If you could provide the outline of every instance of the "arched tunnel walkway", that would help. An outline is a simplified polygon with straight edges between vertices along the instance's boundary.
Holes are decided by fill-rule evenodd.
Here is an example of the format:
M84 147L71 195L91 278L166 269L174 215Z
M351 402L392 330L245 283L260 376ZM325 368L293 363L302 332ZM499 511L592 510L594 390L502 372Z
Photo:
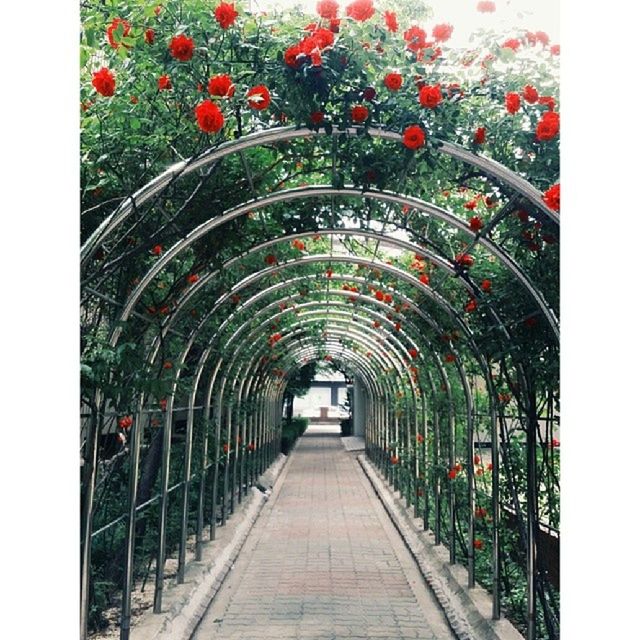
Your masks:
M357 380L364 394L366 455L432 531L437 545L446 544L450 563L461 563L467 570L467 588L482 586L491 592L493 619L500 619L505 600L515 582L524 588L519 616L529 640L545 628L546 637L557 637L557 583L552 562L546 559L557 533L557 213L548 208L535 188L510 169L456 145L443 142L433 153L446 164L449 175L473 169L486 191L491 191L491 211L480 229L471 226L462 207L447 208L418 182L400 174L394 186L336 185L335 159L349 157L349 144L369 145L390 156L401 148L401 135L370 127L366 140L357 126L326 133L304 128L274 128L226 143L173 167L128 199L89 233L83 246L83 345L96 356L87 366L93 371L107 370L86 384L83 441L82 632L86 636L96 574L122 584L121 640L129 639L134 586L155 566L154 612L162 613L167 558L176 557L178 582L184 581L188 536L195 535L196 559L278 455L282 430L282 402L289 382L300 369L319 360ZM408 574L416 573L354 460L342 450L337 437L304 436L259 526L251 535L241 570L231 578L229 596L219 596L195 637L250 637L242 625L256 625L256 637L304 637L306 620L335 631L336 637L451 637L427 591ZM256 176L265 149L297 167L313 154L334 171L330 186L317 170L307 176L319 184L301 186L279 174ZM223 211L216 204L216 185L208 189L205 178L223 179L240 169L245 185ZM523 221L548 237L545 246L524 253L519 235ZM356 628L367 617L362 636L341 636L337 627ZM114 513L109 495L128 505L125 513ZM114 464L117 482L106 471Z
M345 373L361 388L366 452L441 544L446 544L451 563L463 563L468 588L479 582L493 594L493 619L501 618L503 596L518 571L527 594L528 638L542 619L547 632L555 630L556 600L552 565L542 568L535 545L544 531L554 531L558 494L554 459L557 385L548 375L557 366L557 298L554 290L545 290L548 275L512 241L513 217L525 217L557 237L557 216L520 175L453 145L441 145L448 162L469 163L492 182L499 201L503 202L481 230L472 230L461 213L398 191L315 185L256 193L226 210L162 226L164 235L156 233L157 215L176 198L175 188L209 166L215 173L223 159L239 155L249 185L255 184L246 154L274 140L268 131L229 144L171 169L124 204L92 232L83 246L83 300L89 337L103 331L103 341L119 358L109 384L120 386L116 395L98 383L89 403L84 426L83 611L90 601L91 546L118 525L124 549L121 639L128 638L135 581L140 580L140 554L155 565L154 612L162 613L166 558L177 553L179 583L185 579L187 536L196 533L196 559L201 557L207 528L211 540L278 454L285 389L297 372L316 361ZM372 505L362 474L334 438L304 437L266 521L254 534L245 579L228 603L229 617L220 629L208 618L201 625L198 638L210 632L233 638L234 610L239 620L256 619L261 629L270 615L278 617L278 591L265 587L271 599L255 616L243 617L256 575L282 582L284 591L306 581L278 561L289 553L301 571L321 557L330 564L307 575L317 589L343 561L352 558L352 573L343 567L361 599L348 607L356 618L364 614L358 555L366 567L372 602L400 625L387 580L398 586L403 579L403 561L390 550L397 547ZM116 435L128 453L128 513L114 520L95 516L96 474L110 434ZM300 146L284 149L295 158L309 149L336 156L316 130L277 129L278 145L287 140ZM411 635L411 619L424 630L432 623L411 605L415 596L405 579L397 606L418 616L402 619L402 626L388 626L388 637L428 637ZM306 615L303 589L291 607L290 633L299 633ZM328 626L333 612L328 602L340 595L340 577L323 592ZM142 251L126 239L142 227L150 228L148 247ZM398 144L399 136L383 130L368 130L380 144ZM556 245L547 245L544 258L551 270L557 258ZM380 563L395 563L388 576L373 579ZM158 532L156 551L149 556L148 528ZM448 249L452 232L466 240ZM346 140L357 136L358 128L341 131ZM251 234L237 234L239 221ZM503 539L510 539L510 551L503 549ZM273 563L256 560L273 554Z

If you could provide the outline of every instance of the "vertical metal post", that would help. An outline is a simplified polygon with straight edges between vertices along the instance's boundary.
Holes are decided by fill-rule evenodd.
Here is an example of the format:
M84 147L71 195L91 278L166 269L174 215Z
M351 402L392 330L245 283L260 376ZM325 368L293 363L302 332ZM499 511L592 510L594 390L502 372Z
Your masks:
M436 545L441 544L441 515L440 474L439 470L440 460L440 439L438 394L431 373L428 373L428 379L432 394L433 400L433 450L434 466L437 471L433 474L434 494L434 536Z
M160 613L162 610L162 599L164 576L164 568L166 556L166 529L167 523L168 489L170 465L170 459L172 428L172 420L174 397L172 392L168 397L163 438L163 452L161 474L161 497L159 531L156 567L153 613Z
M535 394L529 389L527 395L528 400L526 448L527 468L527 640L536 640L536 604L537 576L537 555L536 540L537 518L536 500L537 480L537 466L536 453L537 449L536 430L537 423L535 403Z
M88 633L89 594L90 585L91 553L93 518L93 505L97 468L97 460L98 436L102 428L103 420L103 398L101 392L97 391L95 395L95 410L89 423L85 445L83 476L84 484L84 495L82 515L81 579L80 634L81 640L86 640Z
M131 429L129 481L129 508L126 543L125 560L125 566L120 631L120 640L129 640L131 615L131 599L133 588L134 559L136 528L136 512L140 450L144 429L143 422L144 394L139 398L137 414Z
M182 483L183 487L181 511L181 525L177 577L177 583L180 584L184 583L184 576L186 560L186 554L189 506L189 495L191 475L192 448L193 434L194 412L189 410L187 422L185 444L185 453Z
M500 520L499 465L498 432L497 420L495 402L495 391L491 383L489 373L490 394L489 398L490 402L491 433L492 443L491 455L492 463L492 577L492 616L494 620L500 619L501 614L500 592L501 590L500 579L500 549L499 526Z
M473 400L467 377L457 358L458 370L462 381L465 398L467 426L466 430L467 442L467 486L468 508L468 538L467 542L468 562L468 587L472 589L475 585L475 548L474 544L475 536L475 500L474 483L475 479L474 468L474 432L473 409Z

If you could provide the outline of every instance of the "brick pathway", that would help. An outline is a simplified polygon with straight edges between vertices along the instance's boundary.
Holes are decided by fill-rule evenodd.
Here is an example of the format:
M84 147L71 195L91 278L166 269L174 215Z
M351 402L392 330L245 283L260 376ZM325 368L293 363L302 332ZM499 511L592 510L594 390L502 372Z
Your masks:
M355 459L345 452L338 435L322 434L316 428L302 437L247 541L232 572L205 615L192 640L226 639L258 640L279 638L324 639L370 638L396 640L407 638L447 640L454 638L434 599Z

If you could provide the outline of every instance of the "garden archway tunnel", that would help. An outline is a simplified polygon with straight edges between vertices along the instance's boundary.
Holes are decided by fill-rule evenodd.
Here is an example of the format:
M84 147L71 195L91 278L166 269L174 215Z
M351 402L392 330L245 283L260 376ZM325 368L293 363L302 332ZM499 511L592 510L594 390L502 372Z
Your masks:
M530 318L542 317L545 350L557 349L557 313L522 265L490 236L516 206L512 197L477 234L458 215L417 197L365 188L310 186L288 189L248 200L190 229L183 227L172 246L157 257L122 247L122 240L171 185L195 170L220 161L220 149L171 169L132 198L91 235L83 248L86 308L107 304L118 310L108 331L111 349L135 339L143 347L139 367L149 379L164 380L163 399L142 391L128 400L134 420L120 431L130 438L130 471L124 575L123 628L127 630L135 568L140 456L159 399L164 416L156 572L155 611L161 611L170 487L173 415L177 398L187 398L187 428L183 457L178 580L183 579L192 486L198 493L196 534L198 555L202 548L206 505L221 502L222 524L276 454L286 381L306 362L325 360L361 382L367 402L366 453L401 491L449 549L451 561L462 560L468 566L469 586L474 586L478 504L489 498L493 517L490 564L495 616L500 616L500 445L505 456L507 407L517 402L530 456L534 456L540 435L535 378L510 351L517 342L518 325ZM301 202L317 212L307 224L300 214L299 227L282 235L266 231L219 263L195 265L192 257L176 268L193 245L249 214L268 220L270 207L282 205L294 213ZM97 387L90 421L84 432L84 468L83 607L88 606L95 491L101 433L107 433L123 409L105 401L104 391ZM532 311L514 318L492 299L483 288L462 260L475 248L502 267L506 285L520 288ZM527 467L527 499L521 510L530 610L548 599L535 555L537 463L531 458ZM469 161L518 195L515 201L552 226L558 224L531 186L505 168L448 145L443 150ZM405 218L399 220L392 208L410 207L414 216L444 224L472 239L464 254L452 257ZM126 300L118 301L106 293L123 255L137 256L141 268ZM225 145L224 153L241 155L252 144L318 136L318 132L288 129L257 134ZM478 501L477 461L478 423L491 443L491 489ZM172 269L172 280L190 285L176 290L171 304L159 312L144 301ZM470 313L456 310L451 291L481 303L482 323L469 322ZM460 459L465 460L466 486L459 496L443 487ZM481 415L473 396L481 380L487 395L487 412ZM95 269L93 258L98 247L110 247L105 269ZM498 391L497 374L511 380L509 401ZM501 358L487 352L487 335L505 350ZM363 211L343 213L341 201L360 202ZM370 202L381 208L383 219L370 220ZM194 429L199 429L200 452L194 451ZM450 374L454 372L460 399L453 394ZM397 142L400 137L376 130L375 134ZM442 522L443 502L447 502L448 521ZM464 527L462 540L456 540L456 527ZM209 525L214 536L216 520L212 514ZM416 497L419 490L434 502ZM357 128L341 133L357 136ZM207 474L216 474L210 488Z
M177 560L177 583L185 582L188 542L193 536L197 561L280 454L283 432L291 426L283 412L285 397L320 370L336 370L359 387L366 457L448 552L449 563L465 566L467 587L481 586L491 593L494 620L507 613L529 640L559 638L559 591L556 568L543 551L549 531L559 543L559 290L559 197L556 99L537 91L555 90L554 53L532 33L483 51L442 53L451 30L435 27L433 42L408 12L380 14L369 0L354 0L337 24L329 16L335 2L323 0L314 24L292 15L296 26L221 4L213 15L194 0L183 0L179 7L136 7L107 26L107 48L96 46L96 26L106 20L103 2L83 6L83 72L97 102L83 101L83 196L81 266L82 394L81 636L85 640L109 603L120 606L120 640L130 640L134 591L155 563L153 611L162 613L169 559ZM296 30L305 35L298 45L288 41Z

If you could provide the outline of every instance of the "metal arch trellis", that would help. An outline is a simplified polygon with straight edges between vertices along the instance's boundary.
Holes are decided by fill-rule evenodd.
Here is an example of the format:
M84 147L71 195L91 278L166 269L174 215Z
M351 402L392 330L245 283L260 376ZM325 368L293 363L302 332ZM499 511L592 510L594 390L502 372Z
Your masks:
M95 249L132 211L160 192L175 179L186 176L193 172L234 153L239 153L255 146L287 142L297 138L308 138L328 135L323 131L316 131L307 128L279 127L247 135L240 139L223 143L217 148L207 150L198 156L176 163L131 196L99 225L80 250L83 266ZM524 197L556 224L559 224L559 216L543 202L539 192L532 187L525 179L501 164L480 155L472 153L461 146L447 141L437 141L441 152L480 169L484 173L505 184ZM366 130L371 137L401 142L403 137L395 132L379 127L371 127ZM330 135L337 136L343 135L356 136L364 129L358 127L348 127L344 129L334 129Z
M185 350L185 351L188 350L189 347L191 343L190 341L186 349ZM343 292L335 292L338 293L345 293ZM170 415L170 411L169 414L167 415ZM383 317L381 316L380 316L381 318ZM182 361L182 358L181 359ZM183 503L184 505L184 502Z
M276 193L255 201L235 207L221 215L210 219L197 227L170 248L143 277L132 292L124 307L119 321L126 320L148 285L172 259L197 240L221 225L254 210L279 202L286 202L311 196L350 196L370 198L409 206L445 221L475 239L476 236L462 221L445 211L418 199L386 192L370 191L363 192L355 188L303 187ZM558 340L559 334L557 318L541 293L512 259L488 238L478 238L477 242L498 259L519 281L532 297ZM424 253L426 248L420 247L420 251ZM117 330L113 335L119 335Z
M545 317L547 317L547 320L550 320L549 316L550 314L552 318L551 319L555 320L555 318L553 318L553 314L551 310L543 304L541 307L543 310L547 309L548 313L545 313ZM362 194L359 190L357 191L354 189L351 193L350 191L350 195L358 195L368 197L369 195L368 193ZM403 198L397 201L398 203L405 202L406 202L406 199ZM420 249L421 253L425 253L425 249L421 247ZM255 208L255 203L250 204L251 208ZM378 268L383 266L376 263L375 263ZM331 258L332 260L336 260L335 256L332 256ZM557 323L556 325L556 329L555 333L557 337ZM341 230L342 233L346 232L344 231L346 230ZM550 323L553 328L554 325ZM339 195L334 193L334 194L331 195ZM302 234L298 234L301 236L302 238ZM312 256L315 258L316 258L316 256ZM540 302L537 303L540 305ZM516 264L516 268L518 268L517 266ZM532 537L530 534L530 538ZM411 205L414 206L415 208L415 205ZM396 135L398 134L393 134Z

